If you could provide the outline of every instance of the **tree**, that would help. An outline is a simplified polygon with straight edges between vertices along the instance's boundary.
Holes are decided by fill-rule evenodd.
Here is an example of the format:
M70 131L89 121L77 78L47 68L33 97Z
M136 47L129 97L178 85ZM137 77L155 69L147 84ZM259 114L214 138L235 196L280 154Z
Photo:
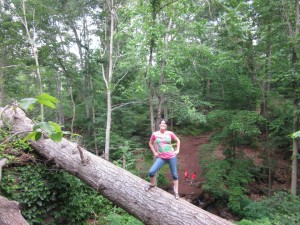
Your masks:
M294 14L295 21L293 30L287 10L289 5L283 1L282 2L283 14L287 24L287 28L288 34L290 41L290 45L292 50L291 55L292 53L291 62L291 79L290 83L291 87L294 92L292 96L293 106L293 132L297 132L299 128L299 89L298 91L299 83L299 69L298 62L299 64L298 47L298 42L297 38L299 34L300 24L299 5L299 1L295 0L294 10L295 16ZM296 195L297 191L297 183L298 179L297 175L298 165L298 158L299 148L298 139L294 138L293 141L292 165L291 188L291 193Z
M30 44L31 50L31 54L33 54L34 59L36 68L35 69L35 73L38 81L39 93L40 94L44 93L43 92L42 78L41 77L39 61L38 50L38 46L36 42L36 35L37 37L36 31L35 10L33 10L32 16L33 18L31 22L32 23L32 27L29 27L29 25L27 19L27 12L25 0L22 0L22 15L20 16L19 17L25 29L27 37L27 39ZM44 121L44 108L42 104L41 105L41 121Z
M102 65L102 69L103 79L105 83L106 89L107 108L106 127L105 144L105 148L104 155L105 159L109 160L110 142L110 136L112 119L111 114L112 116L112 97L113 85L112 81L113 75L113 67L114 63L115 63L113 58L114 44L114 35L116 28L116 23L115 21L117 17L117 13L116 9L114 5L114 0L110 0L108 3L108 7L110 16L110 25L109 40L108 61L108 72L104 71L104 67Z

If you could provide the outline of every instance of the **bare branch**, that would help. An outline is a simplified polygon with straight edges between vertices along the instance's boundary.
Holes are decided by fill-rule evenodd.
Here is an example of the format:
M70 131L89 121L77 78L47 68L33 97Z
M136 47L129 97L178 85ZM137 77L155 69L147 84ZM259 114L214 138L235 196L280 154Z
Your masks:
M13 137L23 133L28 133L32 131L33 130L25 130L27 131L23 131L15 133L8 138L6 138L1 144L0 142L0 146L5 144L10 141Z
M112 107L112 111L113 111L124 106L132 104L143 104L144 102L139 101L135 101L133 102L123 103L116 106L114 106Z

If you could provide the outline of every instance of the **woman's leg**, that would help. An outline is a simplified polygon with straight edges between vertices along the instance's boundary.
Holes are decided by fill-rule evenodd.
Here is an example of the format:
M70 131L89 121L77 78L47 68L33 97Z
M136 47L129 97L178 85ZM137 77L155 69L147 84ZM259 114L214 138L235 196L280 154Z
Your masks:
M171 172L173 180L174 186L174 192L177 193L178 193L178 180L177 165L177 157L174 157L170 159L169 158L168 162Z
M150 169L148 173L149 173L150 179L150 183L153 187L155 184L155 177L154 177L157 172L166 162L166 161L160 158L157 158L154 163Z

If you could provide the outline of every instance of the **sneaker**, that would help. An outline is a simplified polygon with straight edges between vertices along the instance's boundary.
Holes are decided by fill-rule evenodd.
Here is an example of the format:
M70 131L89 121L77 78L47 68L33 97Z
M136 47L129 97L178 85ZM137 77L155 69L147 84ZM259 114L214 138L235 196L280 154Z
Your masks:
M175 193L174 195L176 200L178 200L180 197L178 193Z

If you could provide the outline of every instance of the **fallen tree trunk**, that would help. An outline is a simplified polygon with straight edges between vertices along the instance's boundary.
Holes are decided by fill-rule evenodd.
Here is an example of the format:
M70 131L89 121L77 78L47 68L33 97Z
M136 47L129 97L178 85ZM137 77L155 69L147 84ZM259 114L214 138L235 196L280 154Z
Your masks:
M29 224L23 217L20 212L19 207L19 203L15 201L10 201L7 199L1 196L0 197L0 224L3 225L29 225Z
M159 224L168 225L183 225L187 224L192 225L210 224L219 225L233 224L231 222L205 211L193 205L182 199L176 200L173 195L159 188L154 188L147 192L144 191L144 187L148 182L109 162L87 151L76 144L65 139L58 143L52 141L51 139L45 137L37 141L32 141L31 144L36 151L48 160L52 160L59 166L70 173L76 176L99 192L105 197L131 214L146 224L159 225ZM2 121L6 123L6 126L11 127L13 133L21 133L32 129L33 123L25 114L23 111L18 108L6 107L2 112Z

